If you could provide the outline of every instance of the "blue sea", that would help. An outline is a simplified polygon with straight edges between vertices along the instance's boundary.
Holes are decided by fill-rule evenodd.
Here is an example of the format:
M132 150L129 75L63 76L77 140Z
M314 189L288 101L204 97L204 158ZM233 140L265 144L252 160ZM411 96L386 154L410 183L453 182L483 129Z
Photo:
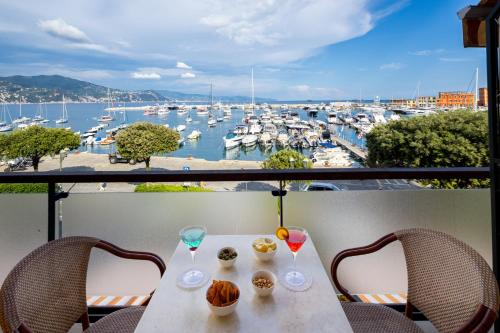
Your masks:
M251 160L258 161L263 160L276 151L275 147L265 150L261 149L259 145L249 148L240 147L225 151L222 138L237 125L241 123L244 113L242 109L232 110L232 118L223 122L218 122L216 127L210 129L207 124L207 116L198 116L194 110L189 113L193 120L190 124L185 121L187 115L178 115L176 111L171 111L167 116L145 116L142 111L115 111L115 121L109 123L109 128L117 127L121 123L131 123L143 121L159 124L168 124L173 129L180 124L186 125L186 130L181 132L181 136L186 136L196 129L202 132L201 138L196 141L186 140L184 145L167 156L201 158L214 161L222 159L241 160ZM43 126L54 127L70 127L74 131L84 132L98 124L97 119L101 116L108 113L103 110L108 106L106 104L74 103L66 103L69 121L65 124L55 124L55 120L61 118L62 104L50 103L43 106L43 116L51 121ZM354 130L346 126L337 125L336 130L339 136L360 147L365 147L365 139L358 136ZM93 145L95 146L82 146L79 150L95 153L107 154L116 150L115 145L105 146ZM36 104L22 104L22 115L31 118L36 115L40 106ZM19 105L10 104L6 105L13 120L19 116ZM326 121L326 111L319 111L316 119ZM302 119L307 120L308 116L306 110L296 110ZM127 103L127 106L138 106L151 105L151 103ZM311 151L304 149L302 153L309 157ZM105 129L96 136L106 137ZM351 113L355 114L359 111L355 110ZM221 116L216 112L215 116ZM257 115L261 112L256 110Z

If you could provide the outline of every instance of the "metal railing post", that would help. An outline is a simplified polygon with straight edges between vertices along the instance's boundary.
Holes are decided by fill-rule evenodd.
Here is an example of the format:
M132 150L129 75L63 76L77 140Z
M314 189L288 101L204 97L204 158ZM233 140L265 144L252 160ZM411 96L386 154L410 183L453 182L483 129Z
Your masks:
M56 203L57 199L56 194L56 184L53 182L49 182L48 185L48 240L49 242L53 240L55 240L56 228Z

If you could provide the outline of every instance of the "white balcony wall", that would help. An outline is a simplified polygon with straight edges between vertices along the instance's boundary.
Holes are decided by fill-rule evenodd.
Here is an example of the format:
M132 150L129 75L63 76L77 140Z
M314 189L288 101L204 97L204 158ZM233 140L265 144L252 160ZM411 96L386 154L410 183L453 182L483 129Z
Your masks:
M430 191L368 191L288 193L284 199L285 213L285 224L307 227L327 270L334 255L345 248L366 245L386 234L402 228L423 227L444 231L467 242L491 262L490 200L488 190L461 190L447 191L434 190ZM191 224L204 224L212 234L256 234L273 233L278 224L276 199L269 192L211 193L119 193L71 194L63 203L63 236L86 235L107 240L124 248L154 252L166 259L168 275L168 260L179 240L178 231L184 226ZM47 195L0 195L0 250L2 261L0 268L0 282L23 256L47 240ZM340 267L340 280L352 292L406 291L406 276L404 258L399 244L393 244L378 253L346 260ZM88 294L130 295L147 293L156 286L159 276L153 264L119 259L95 249L90 266L88 284ZM191 259L186 248L186 267ZM285 246L281 246L280 251L289 251ZM301 261L299 252L298 265Z
M47 240L47 207L48 199L46 194L0 194L0 285L18 261L34 249L44 244Z

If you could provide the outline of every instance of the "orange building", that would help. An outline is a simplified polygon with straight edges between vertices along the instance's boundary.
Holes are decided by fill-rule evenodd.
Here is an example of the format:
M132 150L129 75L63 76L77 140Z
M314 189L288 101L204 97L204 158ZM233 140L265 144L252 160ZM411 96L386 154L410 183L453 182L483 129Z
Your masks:
M439 95L437 99L436 106L439 108L473 108L474 104L474 93L462 92L439 92Z
M482 106L484 107L488 106L488 92L487 88L479 88L478 106Z

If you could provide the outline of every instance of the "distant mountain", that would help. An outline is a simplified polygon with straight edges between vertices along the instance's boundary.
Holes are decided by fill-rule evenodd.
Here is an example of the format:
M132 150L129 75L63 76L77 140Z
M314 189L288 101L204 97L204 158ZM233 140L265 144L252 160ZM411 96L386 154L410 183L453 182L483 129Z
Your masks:
M18 102L18 101L35 103L38 102L57 102L62 100L63 94L66 101L85 102L105 102L108 98L107 96L108 88L106 87L58 75L41 75L39 76L20 76L0 77L0 101L11 102ZM127 91L115 89L110 89L112 99L116 102L161 101L165 99L162 95L152 90L136 91Z
M18 76L0 77L0 102L7 102L14 103L19 101L32 103L43 102L58 102L62 101L63 94L66 101L71 102L107 102L108 98L108 88L87 82L58 75ZM114 102L158 102L167 100L170 101L194 101L203 102L208 101L208 94L194 94L165 90L151 90L129 91L109 88L112 98ZM243 96L214 96L214 102L221 101L231 103L248 103L251 97ZM256 98L256 102L272 101L270 99Z
M208 102L209 98L209 94L196 94L184 93L166 90L155 90L160 94L169 100L176 101L189 101L204 102ZM230 103L251 103L251 97L247 96L221 96L213 95L214 103L220 101ZM274 101L273 99L256 97L255 99L256 103Z

